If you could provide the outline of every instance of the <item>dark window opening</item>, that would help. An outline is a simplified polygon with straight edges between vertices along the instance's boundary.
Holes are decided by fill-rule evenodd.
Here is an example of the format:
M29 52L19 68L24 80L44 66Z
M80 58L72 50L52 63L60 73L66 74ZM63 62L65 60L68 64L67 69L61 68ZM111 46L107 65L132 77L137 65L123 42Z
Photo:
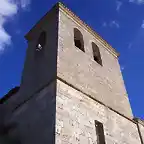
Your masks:
M80 40L75 40L75 46L79 48L81 47L81 43Z
M100 122L95 120L95 125L97 137L97 143L100 144L105 144L105 140L104 131L103 124Z
M95 55L94 57L94 60L97 61L98 61L98 59Z
M102 61L99 49L97 45L93 42L92 43L92 47L94 60L99 64L102 66Z
M42 31L38 39L38 41L36 47L36 51L41 51L44 47L46 43L46 32L43 31L43 33Z
M74 42L75 46L84 52L85 52L84 48L84 44L83 37L81 33L78 29L74 28Z

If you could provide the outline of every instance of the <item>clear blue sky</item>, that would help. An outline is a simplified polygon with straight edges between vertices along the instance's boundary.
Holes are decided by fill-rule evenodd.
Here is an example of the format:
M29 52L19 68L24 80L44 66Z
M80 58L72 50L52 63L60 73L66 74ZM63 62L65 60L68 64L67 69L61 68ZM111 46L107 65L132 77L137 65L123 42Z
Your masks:
M136 117L144 118L144 0L79 0L63 0L63 2L83 20L95 30L107 41L118 51L120 52L120 56L119 60L126 87L129 97L133 112ZM27 44L24 36L39 19L58 1L54 0L11 0L12 2L11 4L8 0L1 0L0 9L0 98L5 94L13 87L20 84L21 74L22 72Z

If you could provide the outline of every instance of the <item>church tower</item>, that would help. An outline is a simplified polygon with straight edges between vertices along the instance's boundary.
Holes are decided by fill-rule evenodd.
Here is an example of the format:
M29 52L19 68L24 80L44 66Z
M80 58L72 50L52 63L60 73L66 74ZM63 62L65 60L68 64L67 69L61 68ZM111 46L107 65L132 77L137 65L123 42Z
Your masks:
M78 17L61 3L57 3L28 33L25 37L28 43L26 58L19 91L7 100L6 106L9 112L4 123L9 123L14 122L18 124L17 129L10 131L12 135L20 137L22 144L114 144L141 144L142 137L141 137L136 123L133 119L133 116L122 76L118 60L119 54L104 40Z
M105 41L101 37L69 10L61 4L57 5L36 24L26 36L28 43L28 47L26 60L24 68L22 82L21 87L26 95L32 95L38 90L46 85L55 79L57 80L57 85L60 81L81 92L115 111L129 118L133 117L129 103L128 97L125 88L118 61L118 53Z

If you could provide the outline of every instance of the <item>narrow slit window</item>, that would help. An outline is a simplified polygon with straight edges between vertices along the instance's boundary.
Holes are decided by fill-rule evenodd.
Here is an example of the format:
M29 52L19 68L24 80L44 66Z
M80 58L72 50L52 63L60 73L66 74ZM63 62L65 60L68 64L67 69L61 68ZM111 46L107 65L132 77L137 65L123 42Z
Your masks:
M93 53L93 57L96 62L102 66L102 61L100 52L98 47L93 41L92 43L92 47Z
M97 137L97 143L100 144L105 144L105 140L104 131L103 124L100 122L96 120L95 121L95 125Z
M75 46L84 52L85 52L84 47L83 35L82 34L77 28L74 28L74 42Z

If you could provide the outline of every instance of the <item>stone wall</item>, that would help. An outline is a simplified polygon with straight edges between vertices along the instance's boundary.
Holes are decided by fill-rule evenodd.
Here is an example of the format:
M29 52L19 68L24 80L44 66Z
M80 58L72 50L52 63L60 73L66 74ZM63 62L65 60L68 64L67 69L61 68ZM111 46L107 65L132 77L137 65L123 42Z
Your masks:
M112 53L107 50L104 45L100 43L98 39L97 39L91 34L81 25L78 23L71 17L67 14L61 10L60 9L59 18L59 22L58 45L58 56L57 73L58 77L59 77L90 95L94 98L100 101L106 105L117 111L122 114L132 119L133 117L128 98L125 88L119 65L118 60ZM84 40L84 43L85 53L79 49L74 46L74 34L73 32L74 28L78 28L81 32L83 36ZM98 46L99 47L102 59L103 66L99 65L96 61L93 60L93 55L92 51L91 42L95 42Z
M16 109L6 117L5 122L6 125L10 124L14 124L17 126L16 127L9 131L9 136L13 138L19 142L15 144L55 144L55 125L56 101L56 81L53 81L50 85L44 88L39 92L35 94L22 104Z
M16 144L29 144L33 143L38 144L68 144L72 143L77 144L97 144L97 137L94 120L96 120L103 123L106 144L141 144L136 124L121 116L103 105L100 104L79 91L78 91L59 80L53 81L50 85L44 88L39 92L35 94L22 104L6 117L5 124L14 124L17 126L9 132L10 136L19 142Z
M58 80L57 85L56 111L56 143L59 144L97 144L97 138L94 121L96 120L101 122L102 123L103 123L106 144L141 144L136 124L123 117L116 113L112 111L108 108L100 104L82 93L69 86L62 82Z

